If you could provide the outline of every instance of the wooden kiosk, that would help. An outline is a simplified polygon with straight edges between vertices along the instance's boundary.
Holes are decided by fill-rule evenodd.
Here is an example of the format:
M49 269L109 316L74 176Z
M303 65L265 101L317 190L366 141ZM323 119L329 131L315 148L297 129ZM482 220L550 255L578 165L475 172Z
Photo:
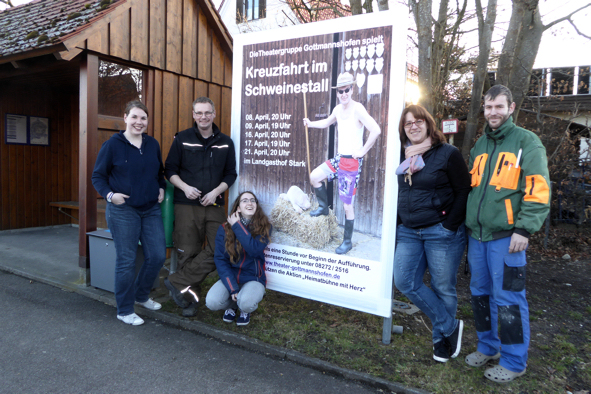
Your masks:
M87 233L106 226L104 218L104 202L91 185L91 176L98 150L112 134L123 128L123 108L127 101L138 97L148 106L150 119L148 133L159 141L165 159L176 132L192 126L191 103L198 96L209 96L216 104L217 122L224 133L230 134L232 54L232 39L209 0L38 0L0 13L0 165L0 230L79 224L79 266L84 280L88 283L89 261Z

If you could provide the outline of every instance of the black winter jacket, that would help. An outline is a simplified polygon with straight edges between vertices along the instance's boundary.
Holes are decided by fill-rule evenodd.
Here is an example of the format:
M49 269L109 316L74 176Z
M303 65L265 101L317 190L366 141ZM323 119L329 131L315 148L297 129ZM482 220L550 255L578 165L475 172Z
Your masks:
M465 219L467 197L471 190L470 179L466 164L459 150L452 145L444 143L435 145L429 150L423 154L424 168L412 175L412 186L406 182L403 175L398 176L399 193L398 198L398 217L404 226L410 228L422 228L431 226L441 222L446 229L456 231Z
M211 191L224 182L230 187L237 178L235 152L233 140L221 132L217 125L213 124L213 134L209 138L204 139L195 125L191 128L177 133L174 140L165 163L165 175L169 180L174 175L178 175L182 181L200 190L203 196ZM201 205L199 199L189 200L181 189L174 188L174 204ZM216 204L224 206L224 196L222 193L216 200Z

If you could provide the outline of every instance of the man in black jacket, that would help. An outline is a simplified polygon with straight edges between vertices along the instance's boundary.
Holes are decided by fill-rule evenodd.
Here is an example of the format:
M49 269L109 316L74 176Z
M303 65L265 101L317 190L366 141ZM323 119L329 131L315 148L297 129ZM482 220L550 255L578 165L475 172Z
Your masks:
M223 134L213 122L216 115L213 101L206 97L200 97L193 102L193 118L195 122L192 128L177 133L165 163L165 175L174 186L175 224L173 236L178 258L178 271L168 277L164 282L166 286L171 292L174 300L183 310L183 316L195 316L200 293L200 283L215 269L214 258L215 237L219 227L226 219L224 204L224 192L233 184L237 177L234 144L230 137ZM207 237L207 245L203 245Z

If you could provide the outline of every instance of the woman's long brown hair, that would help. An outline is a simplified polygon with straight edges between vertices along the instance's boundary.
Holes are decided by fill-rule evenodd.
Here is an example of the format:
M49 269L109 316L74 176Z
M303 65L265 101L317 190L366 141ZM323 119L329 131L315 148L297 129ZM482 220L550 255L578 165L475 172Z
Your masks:
M250 191L244 191L238 196L233 205L230 214L231 215L235 213L239 206L242 196L247 193L252 195L255 199L257 204L257 208L248 227L250 232L253 237L261 236L263 241L268 242L270 241L270 233L271 225L269 220L260 207L256 195ZM236 237L231 227L228 222L224 222L224 227L226 238L225 243L225 247L232 264L236 264L243 249L239 241L236 240Z

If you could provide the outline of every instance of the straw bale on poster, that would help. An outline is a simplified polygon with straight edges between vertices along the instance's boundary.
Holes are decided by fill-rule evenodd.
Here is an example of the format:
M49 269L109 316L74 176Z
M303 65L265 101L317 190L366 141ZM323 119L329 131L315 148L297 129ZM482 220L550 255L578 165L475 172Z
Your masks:
M311 217L308 210L300 214L295 211L290 201L280 197L276 201L271 213L271 220L275 229L286 233L307 244L316 249L320 249L324 247L334 238L340 237L337 220L333 211L329 209L329 215L324 215L316 217ZM319 205L315 201L310 210L316 209Z

